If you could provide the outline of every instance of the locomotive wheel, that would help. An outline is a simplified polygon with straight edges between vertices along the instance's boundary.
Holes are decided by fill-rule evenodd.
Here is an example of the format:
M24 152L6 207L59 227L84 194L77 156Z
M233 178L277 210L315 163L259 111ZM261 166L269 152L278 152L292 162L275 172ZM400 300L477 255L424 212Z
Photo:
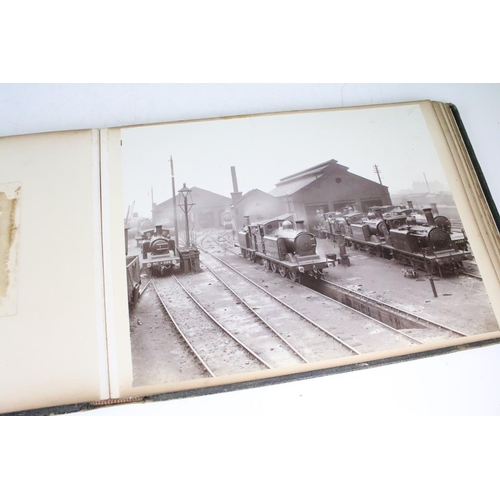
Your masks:
M270 265L268 260L264 260L263 263L264 270L267 271L270 269Z
M298 271L294 269L290 269L288 272L288 276L291 281L296 282L297 282L299 277L299 273Z
M271 261L270 263L270 267L272 271L272 272L276 273L278 270L278 266L275 262Z
M284 266L280 265L279 268L279 273L284 279L287 275L287 270Z

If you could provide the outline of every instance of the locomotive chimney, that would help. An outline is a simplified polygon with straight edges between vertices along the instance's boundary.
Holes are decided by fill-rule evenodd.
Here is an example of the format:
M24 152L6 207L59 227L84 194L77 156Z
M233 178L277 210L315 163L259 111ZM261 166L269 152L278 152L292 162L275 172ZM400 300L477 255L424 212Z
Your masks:
M245 217L244 215L244 222L246 226L250 225L250 216L246 215Z
M435 222L433 214L431 208L425 208L424 211L425 216L427 220L428 225L431 226L435 226Z
M439 215L439 212L437 208L437 204L435 203L430 203L430 206L432 210L433 215Z
M375 210L374 208L374 211L376 218L382 219L383 217L382 210L380 208L376 208Z
M232 191L231 196L233 203L235 203L240 199L242 198L242 192L238 192L238 187L236 173L235 166L231 166L231 172L233 188L233 193Z
M407 201L408 207L411 209L415 208L413 206L413 202L411 201Z
M305 220L296 220L295 225L296 223L296 229L299 230L305 230L304 221Z
M157 225L155 226L156 230L156 234L157 236L161 236L162 234L162 225Z

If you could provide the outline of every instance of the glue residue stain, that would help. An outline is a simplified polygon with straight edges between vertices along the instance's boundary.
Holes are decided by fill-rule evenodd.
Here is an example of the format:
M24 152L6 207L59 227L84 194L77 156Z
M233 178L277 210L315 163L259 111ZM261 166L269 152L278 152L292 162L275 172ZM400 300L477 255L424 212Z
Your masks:
M12 250L16 240L17 231L19 230L16 220L16 212L18 207L19 199L20 186L11 193L0 191L0 305L7 296L13 273L17 272L17 263L15 257L13 260L13 254ZM2 312L0 307L0 314Z

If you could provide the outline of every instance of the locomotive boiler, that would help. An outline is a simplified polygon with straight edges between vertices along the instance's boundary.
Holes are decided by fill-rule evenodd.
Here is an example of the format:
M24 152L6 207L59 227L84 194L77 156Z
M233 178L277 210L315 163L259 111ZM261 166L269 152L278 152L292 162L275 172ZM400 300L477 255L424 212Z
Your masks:
M320 257L317 252L317 242L315 236L303 229L301 221L297 221L295 229L290 220L276 218L250 224L247 218L245 227L239 231L238 236L240 250L243 257L256 261L262 261L265 269L268 269L294 281L298 281L301 276L308 275L314 277L321 275L324 269L334 265L334 260Z

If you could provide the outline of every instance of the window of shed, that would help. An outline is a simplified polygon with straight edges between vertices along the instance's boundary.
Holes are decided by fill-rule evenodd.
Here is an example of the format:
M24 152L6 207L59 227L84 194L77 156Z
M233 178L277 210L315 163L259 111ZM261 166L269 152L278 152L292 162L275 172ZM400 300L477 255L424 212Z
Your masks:
M335 179L336 183L341 183L342 181L343 180L339 177L338 177Z

